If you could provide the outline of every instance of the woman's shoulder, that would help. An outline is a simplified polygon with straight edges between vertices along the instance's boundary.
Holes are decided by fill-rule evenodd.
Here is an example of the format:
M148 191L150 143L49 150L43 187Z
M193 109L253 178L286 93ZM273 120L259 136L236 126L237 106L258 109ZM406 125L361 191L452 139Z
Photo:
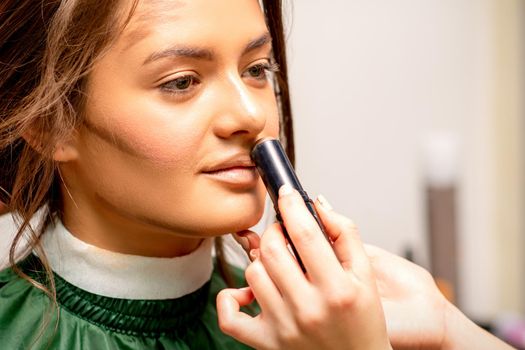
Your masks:
M16 273L13 267L8 267L0 271L0 339L2 339L2 348L10 349L21 348L29 348L39 330L43 330L43 321L42 314L52 306L49 298L27 280ZM26 273L25 265L30 268L28 257L16 264Z
M9 256L12 242L18 231L19 225L14 214L9 212L0 215L0 234L2 238L0 241L0 270L6 270L10 265ZM29 252L29 244L25 232L16 248L15 257L15 261L19 261L25 258ZM40 220L42 211L39 211L31 221L32 227L37 227Z
M0 241L0 268L2 271L9 267L9 254L11 243L15 236L17 230L15 222L13 217L9 212L4 214L0 215L0 233L2 237Z
M182 312L191 306L190 310L202 308L201 321L194 324L181 334L173 334L143 335L111 329L102 321L98 323L79 316L60 296L64 290L66 282L55 276L57 289L58 305L53 304L48 296L28 281L19 276L11 267L0 271L0 337L8 346L4 348L28 348L36 338L35 349L46 348L49 341L50 349L57 349L66 344L68 349L81 350L86 341L91 342L94 348L120 349L124 343L126 349L143 349L154 348L162 345L168 348L181 349L186 347L204 349L250 349L221 332L217 320L215 297L217 293L228 286L216 267L210 281L201 289L208 290L203 299L197 296L183 299L174 308ZM22 271L38 281L45 277L42 264L36 256L31 255L16 264ZM88 310L102 312L100 306L108 307L104 315L112 311L110 305L104 302L105 298L86 298L83 292L82 301L83 316ZM231 265L229 271L238 284L244 282L243 269ZM160 324L165 324L171 320L165 309L160 308L158 314L165 314L166 320ZM134 306L141 305L141 301L131 301ZM173 308L169 301L158 301L169 306ZM69 285L68 289L79 292L75 287ZM148 305L151 301L142 301ZM89 305L84 302L90 301Z
M2 291L5 286L11 283L16 283L20 281L21 281L21 277L17 275L11 266L6 266L8 267L3 267L0 271L0 299L3 299L4 296Z
M36 273L40 268L40 264L35 265L35 259L31 256L27 256L16 263L16 267L7 265L0 270L0 301L6 297L4 288L8 285L16 285L19 290L31 289L33 286L27 279L22 277L20 273L27 274L27 270L31 273ZM16 270L21 271L17 274Z

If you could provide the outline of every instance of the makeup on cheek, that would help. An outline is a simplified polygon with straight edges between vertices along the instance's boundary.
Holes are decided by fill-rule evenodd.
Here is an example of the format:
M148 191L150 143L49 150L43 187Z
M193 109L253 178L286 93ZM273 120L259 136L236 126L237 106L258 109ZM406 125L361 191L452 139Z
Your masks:
M252 149L251 156L271 198L277 215L277 219L281 225L284 234L289 243L296 258L303 272L306 272L305 268L297 251L291 240L285 227L278 206L279 190L283 184L287 184L299 192L308 210L312 215L318 224L325 237L328 239L325 229L317 213L313 202L303 188L280 142L276 139L266 138L258 141Z

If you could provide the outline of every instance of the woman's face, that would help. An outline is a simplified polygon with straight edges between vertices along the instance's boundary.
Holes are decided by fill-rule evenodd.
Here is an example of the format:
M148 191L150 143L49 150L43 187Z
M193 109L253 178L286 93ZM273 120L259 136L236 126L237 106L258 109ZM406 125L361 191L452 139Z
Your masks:
M75 141L78 157L64 165L63 174L75 203L69 209L98 222L137 224L157 231L190 236L216 235L247 228L255 224L263 213L265 190L250 160L249 153L255 141L262 137L278 137L278 112L272 86L265 73L270 64L271 43L263 14L257 0L194 0L188 1L146 0L140 2L131 20L118 40L96 64L88 80L85 124L78 131Z

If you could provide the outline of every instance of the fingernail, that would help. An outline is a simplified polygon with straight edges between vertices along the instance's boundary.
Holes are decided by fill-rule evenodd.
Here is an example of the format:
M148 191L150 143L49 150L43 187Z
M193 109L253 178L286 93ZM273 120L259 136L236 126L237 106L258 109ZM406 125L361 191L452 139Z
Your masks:
M317 200L321 205L324 209L329 210L327 211L333 210L333 208L327 200L323 195L319 195L317 198Z
M292 194L294 191L294 189L288 184L284 184L280 187L279 192L279 197L284 196Z
M251 249L249 253L250 257L252 261L257 260L255 259L259 258L260 254L259 249Z

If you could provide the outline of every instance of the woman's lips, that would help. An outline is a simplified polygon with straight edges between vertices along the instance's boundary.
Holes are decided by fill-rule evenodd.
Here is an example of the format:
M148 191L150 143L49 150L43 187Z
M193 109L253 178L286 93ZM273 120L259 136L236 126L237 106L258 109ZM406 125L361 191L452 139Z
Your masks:
M230 167L211 171L202 172L204 174L212 179L216 180L235 187L248 187L252 186L257 183L259 175L256 170L255 166L234 166Z

